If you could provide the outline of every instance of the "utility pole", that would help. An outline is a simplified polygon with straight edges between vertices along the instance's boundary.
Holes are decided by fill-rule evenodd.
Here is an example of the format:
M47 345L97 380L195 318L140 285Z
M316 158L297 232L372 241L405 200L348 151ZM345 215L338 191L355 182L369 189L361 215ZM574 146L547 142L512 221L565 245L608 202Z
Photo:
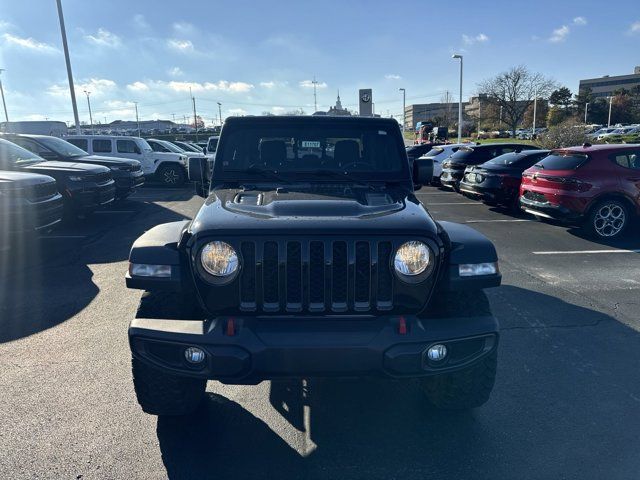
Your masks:
M502 127L503 109L503 106L500 106L500 110L499 123L500 127Z
M404 88L399 88L399 92L400 90L403 94L403 132L405 131L406 127L406 89Z
M193 111L194 119L195 133L195 137L196 143L198 140L198 127L196 109L196 104L195 97L192 96Z
M61 0L57 0L57 7L61 32L67 72L74 117L77 135L81 133L79 118L76 100L74 85L67 40L62 7Z
M458 123L458 143L461 143L462 123L462 97L463 75L463 56L459 54L452 55L452 59L460 59L460 73L459 96L459 102Z
M219 102L217 102L217 104L219 108L219 117L220 125L222 128L222 120L221 107L221 103Z
M609 96L609 106L608 119L608 123L607 127L609 128L611 124L612 103L613 96Z
M174 124L175 122L175 113L172 113L172 120Z
M92 114L90 102L90 93L92 93L85 90L84 91L85 95L86 94L89 112L90 118L90 126L91 132L92 134L96 133L94 131L92 118Z
M136 118L137 125L138 137L141 137L140 122L139 123L138 106L138 102L134 102L135 106Z
M585 126L587 123L587 118L589 102L586 102L585 105L585 113L584 120Z
M537 103L537 98L538 92L537 87L534 94L534 108L533 112L532 133L532 139L535 139L536 134L535 132L536 126L535 128L536 123Z
M318 111L317 110L317 97L316 86L317 86L319 82L317 82L315 75L312 82L314 90L314 112Z
M481 137L479 137L481 129L481 98L479 94L478 99L479 108L478 115L478 122L477 137L478 139Z
M5 119L7 123L9 122L7 110L3 88L1 78L0 79L0 92L4 109ZM0 75L4 70L5 69L0 69Z

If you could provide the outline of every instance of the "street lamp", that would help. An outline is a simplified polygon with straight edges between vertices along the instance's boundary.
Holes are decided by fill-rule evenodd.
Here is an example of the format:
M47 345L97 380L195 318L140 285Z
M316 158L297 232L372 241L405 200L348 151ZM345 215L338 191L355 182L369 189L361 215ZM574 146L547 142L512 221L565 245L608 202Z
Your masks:
M399 92L400 90L403 94L403 132L405 131L406 127L406 92L405 88L399 88Z
M67 73L74 117L75 125L77 134L81 133L74 86L74 85L67 40L62 7L61 0L57 0L57 8L61 33L64 53L66 64Z
M94 134L93 123L92 118L92 114L90 102L90 93L92 93L85 90L84 91L84 92L87 98L88 107L89 111L90 119L90 125L91 133Z
M608 123L607 127L609 128L611 124L612 103L613 96L609 96L609 106L608 119Z
M587 123L587 118L589 102L586 102L585 105L585 113L584 120L585 126Z
M221 106L221 102L217 102L217 104L219 108L219 117L220 125L222 128L222 121Z
M6 104L5 99L4 92L1 79L0 77L0 92L4 109L5 119L7 123L9 122ZM4 70L5 69L0 69L0 75Z
M459 97L459 102L458 123L458 143L461 143L462 123L462 97L463 75L463 56L459 54L453 54L451 58L460 60L460 74Z

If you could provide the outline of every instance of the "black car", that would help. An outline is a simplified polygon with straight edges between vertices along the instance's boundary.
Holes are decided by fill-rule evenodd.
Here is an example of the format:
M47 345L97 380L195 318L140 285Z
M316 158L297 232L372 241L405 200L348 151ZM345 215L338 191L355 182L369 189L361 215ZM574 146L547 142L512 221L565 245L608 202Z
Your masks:
M434 147L443 144L441 143L427 142L429 143L418 144L405 147L406 152L410 162L422 156L430 151Z
M125 198L134 192L136 188L142 186L145 181L140 162L134 159L129 159L90 155L75 145L60 138L56 137L40 135L32 135L4 134L3 138L24 148L47 160L80 163L86 163L108 167L111 171L112 176L115 183L115 198L120 200Z
M158 225L136 240L130 253L127 287L146 291L129 330L134 385L139 403L145 412L161 415L187 414L203 399L207 379L216 379L228 384L253 384L280 377L348 376L378 376L400 380L418 379L429 401L442 408L461 409L476 407L487 401L493 386L497 359L498 326L482 289L501 284L495 248L489 240L468 226L435 221L414 194L414 186L431 182L432 164L416 161L411 171L397 121L390 119L328 116L227 118L220 140L210 189L195 219ZM189 167L190 179L200 185L206 181L207 160L192 158Z
M481 164L503 154L513 152L517 152L525 150L535 150L540 149L535 146L515 143L487 143L489 144L474 145L462 147L442 164L443 169L440 178L442 186L459 191L460 184L467 166Z
M52 161L47 161L31 152L0 137L0 170L23 171L51 176L56 180L57 187L63 198L64 210L64 216L68 219L91 212L101 206L113 202L115 195L115 185L109 169L103 166L90 164Z
M478 166L468 166L465 170L464 176L460 184L460 190L465 196L480 199L490 204L501 204L519 210L519 192L522 179L522 172L531 167L548 154L550 150L525 150L520 152L512 152L501 155Z
M0 224L2 228L0 234L0 244L4 244L8 239L6 235L13 235L30 231L48 229L61 221L63 213L63 204L62 197L57 188L55 179L49 176L30 173L5 171L0 171Z

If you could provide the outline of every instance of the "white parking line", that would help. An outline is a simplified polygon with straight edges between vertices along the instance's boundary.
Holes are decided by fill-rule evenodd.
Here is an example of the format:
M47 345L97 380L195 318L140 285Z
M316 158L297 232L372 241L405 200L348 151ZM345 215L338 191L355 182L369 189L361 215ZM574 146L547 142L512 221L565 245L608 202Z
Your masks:
M532 252L533 254L538 255L562 255L585 254L597 254L620 253L640 253L640 249L611 249L609 250L589 250L567 251L544 251Z
M492 220L468 220L464 222L467 223L498 223L517 222L532 222L532 220L526 219L494 219Z
M86 236L84 235L47 235L39 237L42 239L72 239L76 238L77 239L86 238Z

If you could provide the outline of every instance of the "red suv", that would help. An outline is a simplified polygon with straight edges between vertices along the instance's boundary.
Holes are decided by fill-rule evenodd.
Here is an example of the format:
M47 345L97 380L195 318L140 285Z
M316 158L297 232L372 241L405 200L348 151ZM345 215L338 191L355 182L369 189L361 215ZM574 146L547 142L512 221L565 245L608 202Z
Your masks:
M555 150L524 172L520 192L520 204L522 209L536 216L557 219L581 224L589 233L601 238L612 238L619 237L635 217L640 214L640 145L625 144L617 145L595 145L585 144L584 146Z

